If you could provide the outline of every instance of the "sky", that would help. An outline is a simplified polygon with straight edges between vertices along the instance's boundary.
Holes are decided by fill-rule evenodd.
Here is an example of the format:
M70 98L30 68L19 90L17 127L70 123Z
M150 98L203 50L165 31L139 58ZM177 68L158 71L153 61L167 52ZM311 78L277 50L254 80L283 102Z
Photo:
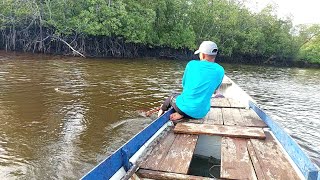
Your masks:
M278 17L283 18L287 16L292 16L293 18L293 23L294 25L303 24L309 24L316 23L320 24L320 0L266 0L249 0L247 3L249 8L255 11L260 10L264 7L269 4L276 4L278 8L277 9L278 14L277 12Z

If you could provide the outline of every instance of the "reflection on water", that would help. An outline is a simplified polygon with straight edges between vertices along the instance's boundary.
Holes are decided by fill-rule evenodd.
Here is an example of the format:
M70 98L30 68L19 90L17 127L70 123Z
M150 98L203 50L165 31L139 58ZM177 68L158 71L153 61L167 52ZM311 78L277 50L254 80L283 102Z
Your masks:
M52 179L79 178L113 151L150 123L152 119L141 117L138 112L158 106L163 99L173 92L181 90L180 84L183 71L187 61L147 60L117 60L85 59L45 56L35 56L6 54L0 57L0 171L0 179L11 179L16 178L31 179L48 178ZM319 70L267 68L263 67L225 65L226 73L238 83L273 117L291 134L314 160L319 159L320 134L318 130L320 126L319 117L320 113L319 90Z
M94 59L86 60L74 58L20 55L16 56L6 54L6 59L0 61L0 122L3 126L0 126L0 179L23 178L29 179L43 177L48 177L56 179L79 178L113 151L150 123L151 119L140 116L138 110L147 110L159 105L162 100L174 91L180 91L180 80L184 66L187 62L182 62L150 60L135 61L131 60L104 60Z

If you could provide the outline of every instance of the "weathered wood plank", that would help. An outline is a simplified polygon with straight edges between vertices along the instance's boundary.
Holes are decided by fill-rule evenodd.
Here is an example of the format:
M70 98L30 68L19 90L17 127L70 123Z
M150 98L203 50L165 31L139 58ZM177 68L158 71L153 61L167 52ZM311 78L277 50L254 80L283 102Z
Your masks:
M216 125L206 124L183 123L179 123L175 126L174 131L176 133L193 134L197 135L202 134L211 135L226 136L231 137L252 138L265 139L265 135L263 129L261 128L253 127L233 126Z
M230 102L230 107L233 108L242 108L243 109L247 107L248 105L247 106L243 104L239 101L235 99L229 98L228 97L229 104Z
M205 124L218 124L222 125L223 123L222 113L221 108L211 108L204 121Z
M224 108L222 109L223 119L224 125L236 125L243 124L242 122L243 120L241 115L239 109L233 108Z
M140 177L135 173L127 180L140 180Z
M269 116L263 111L255 104L251 101L249 101L249 104L252 109L257 113L259 117L263 118L264 121L272 131L276 138L278 139L282 146L291 158L301 171L301 172L306 179L315 179L320 180L320 173L318 167L311 160L301 148L293 139L292 137L285 132L283 128L282 128Z
M222 108L223 119L224 125L235 125L239 126L256 127L267 127L267 125L262 121L260 117L256 115L254 111L250 109L246 109L228 108Z
M147 158L140 166L142 168L146 169L159 170L161 165L161 163L168 153L177 135L172 132L169 132L167 136L162 139L151 152L149 156Z
M262 140L251 139L251 141L255 151L262 170L266 179L289 179L291 180L296 179L300 179L298 175L285 156L281 150L281 149L272 136L269 132L265 132L266 134L266 138L263 142Z
M222 108L221 112L222 110L223 124L227 123L224 121L233 121L233 116L230 109L228 108Z
M256 175L259 180L267 179L264 176L264 174L262 170L261 166L257 158L257 156L255 152L252 144L251 141L248 141L247 143L247 147L251 160L252 163L255 170Z
M197 176L181 174L165 172L154 171L142 169L141 169L137 171L137 175L138 174L140 178L154 179L165 180L169 180L167 179L174 180L208 180L211 178Z
M203 123L204 123L208 121L209 119L210 113L210 109L209 111L203 119L202 117Z
M230 107L230 104L227 98L211 98L211 107L221 107L219 108L224 107Z
M223 139L222 137L221 150L221 172L220 176L221 178L232 179L257 179L256 174L255 176L255 171L251 162L250 157L247 150L247 140L243 139L235 138L230 138L224 137Z
M169 151L167 155L161 164L160 171L171 172L176 173L187 174L188 172L189 166L193 155L198 137L198 136L194 135L182 134L178 134L176 138Z
M239 108L243 109L247 107L248 106L243 104L239 101L231 98L212 98L211 101L211 107L226 108Z
M243 126L260 127L267 127L267 126L257 114L251 109L241 109L239 110L240 112L242 117L243 117L241 122L238 123L238 125Z
M214 108L213 107L212 112L209 117L211 118L209 119L213 119L213 123L211 124L218 124L223 125L223 117L221 108Z
M190 119L187 121L185 121L189 123L202 124L205 120L205 118L201 119Z

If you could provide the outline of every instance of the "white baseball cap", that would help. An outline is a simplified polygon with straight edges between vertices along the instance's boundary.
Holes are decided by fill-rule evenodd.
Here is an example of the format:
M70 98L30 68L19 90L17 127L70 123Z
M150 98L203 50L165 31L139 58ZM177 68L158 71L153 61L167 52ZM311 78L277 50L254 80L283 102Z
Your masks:
M210 41L203 41L199 47L200 48L196 51L195 52L194 54L199 54L200 52L208 55L217 55L218 49L217 45L214 42Z

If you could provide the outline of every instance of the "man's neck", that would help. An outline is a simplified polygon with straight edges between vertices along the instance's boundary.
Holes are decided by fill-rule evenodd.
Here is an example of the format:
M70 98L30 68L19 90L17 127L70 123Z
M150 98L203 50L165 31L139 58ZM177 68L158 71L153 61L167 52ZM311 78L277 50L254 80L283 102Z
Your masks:
M201 59L201 61L216 62L215 61L215 59L208 59L210 60L206 59Z

